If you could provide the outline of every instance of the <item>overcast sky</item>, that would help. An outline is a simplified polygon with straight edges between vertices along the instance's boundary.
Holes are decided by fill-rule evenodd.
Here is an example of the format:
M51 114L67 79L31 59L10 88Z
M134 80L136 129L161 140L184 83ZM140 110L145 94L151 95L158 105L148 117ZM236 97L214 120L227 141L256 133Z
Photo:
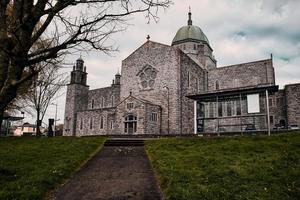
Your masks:
M88 73L88 85L93 89L108 86L110 85L114 76L121 67L121 61L146 41L146 37L149 33L152 41L170 45L173 38L180 27L187 24L187 15L189 6L191 7L193 24L201 28L208 38L218 63L218 67L234 64L241 63L270 58L270 54L273 53L276 82L281 88L286 84L300 82L300 10L300 0L187 0L174 0L174 4L167 10L159 12L159 22L147 24L144 15L140 14L132 16L129 22L131 24L126 31L114 35L110 40L118 47L119 51L113 54L113 56L108 56L100 52L90 52L87 54L82 54ZM64 116L65 98L65 89L62 96L58 100L58 118L62 121ZM54 106L51 106L45 118L54 117L55 111ZM81 55L74 55L67 58L67 62L73 62Z

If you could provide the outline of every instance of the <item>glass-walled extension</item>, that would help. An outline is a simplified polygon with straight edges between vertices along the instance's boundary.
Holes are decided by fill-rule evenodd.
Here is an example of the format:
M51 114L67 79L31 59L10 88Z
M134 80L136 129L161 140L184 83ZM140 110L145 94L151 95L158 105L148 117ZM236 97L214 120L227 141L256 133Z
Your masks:
M258 131L265 131L269 132L270 127L269 122L270 119L268 111L268 97L269 93L277 90L278 86L270 86L272 87L257 88L253 88L242 90L220 91L187 96L195 100L195 134L210 133L226 133Z

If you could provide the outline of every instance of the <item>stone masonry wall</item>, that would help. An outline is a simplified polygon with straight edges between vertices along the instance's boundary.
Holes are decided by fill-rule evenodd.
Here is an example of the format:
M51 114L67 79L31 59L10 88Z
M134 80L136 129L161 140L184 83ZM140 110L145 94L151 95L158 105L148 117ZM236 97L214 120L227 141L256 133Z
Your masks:
M71 84L67 86L66 104L65 107L64 126L64 130L63 135L66 136L71 136L75 135L76 128L77 112L78 111L87 109L88 91L89 87L84 85L78 84Z
M115 108L105 108L103 109L99 109L80 111L77 114L76 132L76 136L83 136L98 135L102 135L113 134L115 131L115 123L114 125L115 119ZM101 122L103 119L103 125L101 128ZM113 122L113 126L111 126L111 122Z
M120 85L117 85L115 84L110 87L101 88L93 90L90 90L88 94L88 109L92 109L107 108L114 107L120 102ZM92 101L94 105L93 108L92 108ZM103 104L102 106L102 102L103 100Z
M287 122L287 116L285 90L279 90L279 91L273 94L270 94L269 99L270 114L270 118L273 118L273 124L271 120L271 128L274 128L280 124L280 121L285 120L283 121Z
M137 132L134 134L160 134L161 122L160 123L161 117L161 110L159 106L154 105L150 104L143 100L138 99L132 96L130 96L127 98L119 104L117 108L116 119L116 124L115 128L116 128L115 132L118 134L125 134L125 126L124 121L125 117L129 115L133 115L137 117ZM150 117L152 112L156 112L158 117L158 121L156 122L152 122L150 121ZM129 103L133 103L133 108L128 108L127 104Z
M146 104L145 121L145 134L160 134L161 130L161 108L158 106L150 104ZM156 113L157 115L157 121L152 121L151 118L152 113Z
M161 106L162 110L162 134L167 134L167 124L168 116L167 118L168 108L168 91L164 86L169 87L170 129L170 133L175 134L180 134L180 111L179 107L180 103L178 100L180 98L179 83L179 50L167 45L160 44L152 41L148 41L130 55L122 62L121 97L121 101L130 95L132 91L132 95L138 98L147 100L154 104ZM145 89L143 89L139 75L145 66L150 66L157 71L152 87Z
M206 76L205 70L204 70L200 67L184 53L180 53L181 69L181 90L180 88L181 97L179 102L181 102L181 119L182 129L181 133L184 134L193 134L194 132L194 101L186 97L189 94L196 94L196 93L205 91L205 85L206 87L205 80L205 74Z
M300 126L300 83L296 84L286 85L285 88L286 98L287 110L287 121L288 125L298 125L299 128Z
M241 64L222 67L220 67L213 69L208 72L208 91L216 90L216 81L220 82L219 83L219 89L224 89L241 87L261 85L275 85L275 81L273 64L271 59L267 59L269 60L264 60Z

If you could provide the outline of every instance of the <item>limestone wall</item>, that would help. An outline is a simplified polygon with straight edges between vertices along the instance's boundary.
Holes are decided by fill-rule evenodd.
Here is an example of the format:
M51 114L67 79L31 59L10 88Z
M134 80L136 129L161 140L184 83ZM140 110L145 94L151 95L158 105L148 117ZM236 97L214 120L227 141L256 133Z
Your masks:
M287 110L287 121L288 125L298 125L299 128L300 126L300 83L296 84L286 85L285 88L286 98Z
M64 130L63 135L66 136L71 136L75 135L76 128L77 112L78 111L87 109L88 93L88 86L83 85L79 84L71 84L67 86L66 104L65 107L64 126Z
M115 107L120 101L120 85L112 85L111 87L99 88L100 89L91 90L89 91L88 96L88 109L92 109L107 108Z
M280 123L280 121L284 120L286 124L287 120L287 114L286 97L285 90L279 90L279 91L273 94L270 94L269 99L270 114L271 124L272 129L279 125ZM273 117L273 121L272 119Z
M128 97L131 91L133 96L150 101L154 104L161 106L162 110L162 135L167 133L168 93L168 92L164 85L169 88L170 127L170 132L177 134L179 133L180 113L179 104L180 106L179 71L179 50L167 45L165 45L149 41L144 44L129 56L122 62L121 96L121 101L127 97ZM145 71L149 65L154 77L144 79L149 82L148 83L147 87L143 87L143 80Z
M216 82L218 81L219 85L219 89L225 89L243 87L261 85L275 85L275 81L273 64L271 59L267 59L269 60L265 60L253 62L234 65L222 67L220 67L213 69L208 72L208 90L216 90Z
M111 134L115 133L115 109L113 108L107 108L105 109L99 109L80 111L77 114L76 132L76 136L81 136L100 135L104 135ZM111 122L113 122L113 124L111 127Z
M196 94L196 93L205 91L206 87L205 78L206 74L205 70L204 70L200 67L192 60L186 55L183 53L180 54L181 70L181 75L180 80L181 84L180 91L180 98L179 102L181 103L181 119L182 128L181 133L184 134L193 134L194 132L194 101L186 97L189 94Z

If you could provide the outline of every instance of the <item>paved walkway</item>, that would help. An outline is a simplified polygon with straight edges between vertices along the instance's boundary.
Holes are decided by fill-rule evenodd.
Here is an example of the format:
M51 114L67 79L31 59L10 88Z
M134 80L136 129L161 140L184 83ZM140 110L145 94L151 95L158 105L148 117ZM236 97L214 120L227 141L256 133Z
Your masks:
M97 154L72 178L55 193L53 199L62 200L160 200L162 195L158 187L148 159L143 146L106 146Z

